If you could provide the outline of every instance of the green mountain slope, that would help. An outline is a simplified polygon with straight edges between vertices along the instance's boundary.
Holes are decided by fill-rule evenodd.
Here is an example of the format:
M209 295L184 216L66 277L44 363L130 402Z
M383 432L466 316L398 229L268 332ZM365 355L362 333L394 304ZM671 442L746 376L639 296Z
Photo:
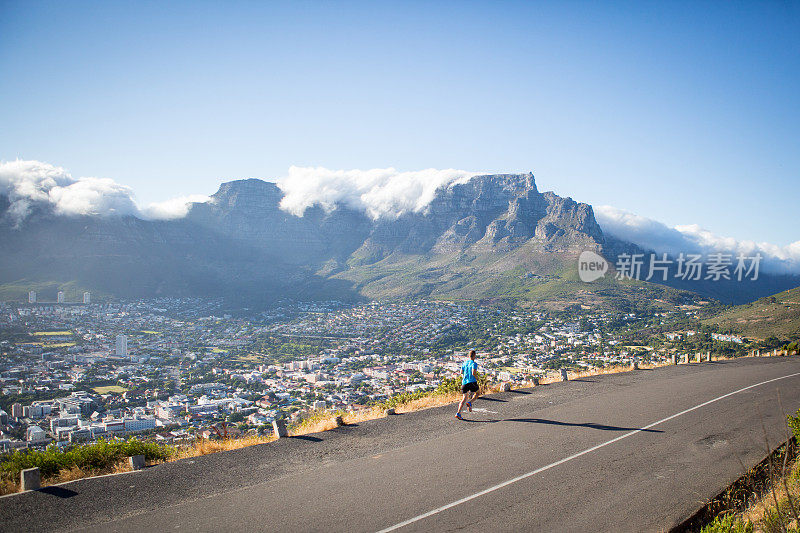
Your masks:
M406 254L394 253L375 263L365 264L352 263L333 277L353 284L354 288L367 297L376 299L393 298L424 298L444 300L475 300L512 301L523 305L555 310L570 308L604 308L627 312L634 312L652 308L671 309L681 305L702 303L703 298L697 294L660 285L632 280L616 281L611 271L605 278L587 284L578 279L577 258L583 246L568 247L557 250L531 240L518 247L505 250L470 247L462 252L419 254Z
M800 286L768 297L760 298L754 302L729 308L714 317L705 320L706 323L718 325L722 330L731 330L752 338L763 339L773 336L783 339L797 339L800 335Z

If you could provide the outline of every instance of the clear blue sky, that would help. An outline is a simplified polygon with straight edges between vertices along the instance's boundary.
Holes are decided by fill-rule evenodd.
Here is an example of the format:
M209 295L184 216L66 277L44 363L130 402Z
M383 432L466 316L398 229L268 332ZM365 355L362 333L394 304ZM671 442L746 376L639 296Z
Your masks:
M35 159L66 167L76 176L107 176L134 188L141 203L192 193L213 193L221 181L250 176L273 178L285 175L290 165L354 168L395 167L402 170L451 167L479 171L534 171L541 188L595 204L609 204L672 224L697 223L719 234L783 244L799 240L800 147L800 3L796 2L388 2L347 3L297 2L41 2L0 0L0 159Z

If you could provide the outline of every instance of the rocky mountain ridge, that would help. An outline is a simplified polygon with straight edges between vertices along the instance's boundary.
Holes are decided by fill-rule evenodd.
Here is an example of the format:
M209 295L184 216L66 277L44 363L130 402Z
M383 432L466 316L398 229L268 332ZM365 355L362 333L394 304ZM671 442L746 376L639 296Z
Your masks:
M0 239L5 253L0 265L0 283L20 288L44 283L54 286L69 283L113 296L186 295L223 296L264 303L285 297L358 299L363 297L520 298L533 300L556 292L570 299L575 293L596 291L576 281L576 260L581 251L589 249L606 254L613 265L617 253L636 247L604 235L590 205L538 190L533 174L482 175L438 189L432 201L422 209L376 219L341 202L329 209L313 204L299 217L280 208L283 192L276 184L252 178L224 183L208 202L192 204L185 218L168 221L143 220L135 217L56 216L46 204L35 204L21 226L11 222L7 199L0 198ZM702 292L702 285L680 287ZM780 280L778 286L794 280ZM776 293L774 282L768 290Z

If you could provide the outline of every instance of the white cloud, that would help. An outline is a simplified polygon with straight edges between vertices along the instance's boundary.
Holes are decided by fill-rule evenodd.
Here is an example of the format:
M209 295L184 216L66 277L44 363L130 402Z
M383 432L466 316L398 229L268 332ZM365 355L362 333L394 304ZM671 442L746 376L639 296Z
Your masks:
M132 193L131 189L116 183L112 179L106 178L86 177L62 187L58 186L48 190L49 201L55 206L56 213L70 215L136 215L138 210L132 198Z
M741 253L751 256L760 252L763 259L762 263L764 270L775 273L800 274L800 240L786 246L781 246L770 243L741 240L717 235L696 225L681 225L670 227L660 222L610 206L596 206L594 210L598 222L605 233L626 241L634 243L645 249L675 255L682 253L698 253L705 254L717 252L725 252L735 254Z
M301 167L291 166L288 176L279 180L278 185L285 195L281 202L281 208L301 217L308 207L318 204L329 210L334 208L337 203L342 203L352 208L363 210L374 219L382 217L395 217L407 212L417 212L422 210L430 203L439 187L465 181L476 174L454 169L430 169L408 172L399 172L392 168L364 170L332 170L321 167Z
M392 168L364 170L336 170L291 166L287 176L277 181L285 196L281 202L282 209L301 216L307 208L317 203L330 210L340 203L365 211L371 218L395 217L403 213L422 211L429 205L439 187L467 181L477 173L451 169L431 169L409 172L399 172ZM208 201L208 196L194 194L138 207L131 189L108 178L86 177L73 178L64 168L37 161L16 160L0 163L0 193L8 196L10 203L9 212L18 224L29 214L33 203L40 202L50 203L56 213L64 215L133 215L147 219L176 219L186 215L191 203ZM762 253L764 269L772 272L800 274L800 241L784 246L763 242L746 241L717 235L696 225L669 226L651 219L609 206L597 206L595 210L596 217L604 232L647 249L676 255L680 253L707 253L719 251L752 255L758 252Z
M8 196L10 203L9 212L18 225L29 213L33 202L49 203L53 208L54 212L61 215L93 215L98 216L133 215L149 219L165 219L180 218L188 212L189 202L208 200L205 196L196 195L172 199L164 202L151 204L141 209L137 206L131 189L108 178L86 177L74 178L63 168L37 161L17 160L6 162L0 162L0 193Z
M191 203L200 203L209 201L209 197L205 195L188 195L167 200L162 202L152 203L141 209L142 214L147 218L168 220L182 218L188 213Z

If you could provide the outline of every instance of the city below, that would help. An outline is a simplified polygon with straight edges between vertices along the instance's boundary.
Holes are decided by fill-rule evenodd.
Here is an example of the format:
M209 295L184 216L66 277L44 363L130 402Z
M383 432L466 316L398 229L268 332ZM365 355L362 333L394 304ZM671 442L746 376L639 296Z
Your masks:
M0 302L0 424L0 450L57 446L134 434L163 443L190 443L201 437L272 434L272 421L281 417L294 424L324 412L358 411L397 395L435 389L458 373L467 349L477 349L480 373L492 382L528 383L541 378L557 379L562 369L575 372L687 359L702 350L721 355L741 355L754 346L740 336L720 333L697 320L703 305L686 304L673 309L624 314L578 310L557 313L439 301L374 303L352 306L339 302L285 303L251 316L232 316L224 311L222 300L164 299L94 303L86 292L79 303L65 303L61 293L55 302L42 302L31 292L28 303Z

